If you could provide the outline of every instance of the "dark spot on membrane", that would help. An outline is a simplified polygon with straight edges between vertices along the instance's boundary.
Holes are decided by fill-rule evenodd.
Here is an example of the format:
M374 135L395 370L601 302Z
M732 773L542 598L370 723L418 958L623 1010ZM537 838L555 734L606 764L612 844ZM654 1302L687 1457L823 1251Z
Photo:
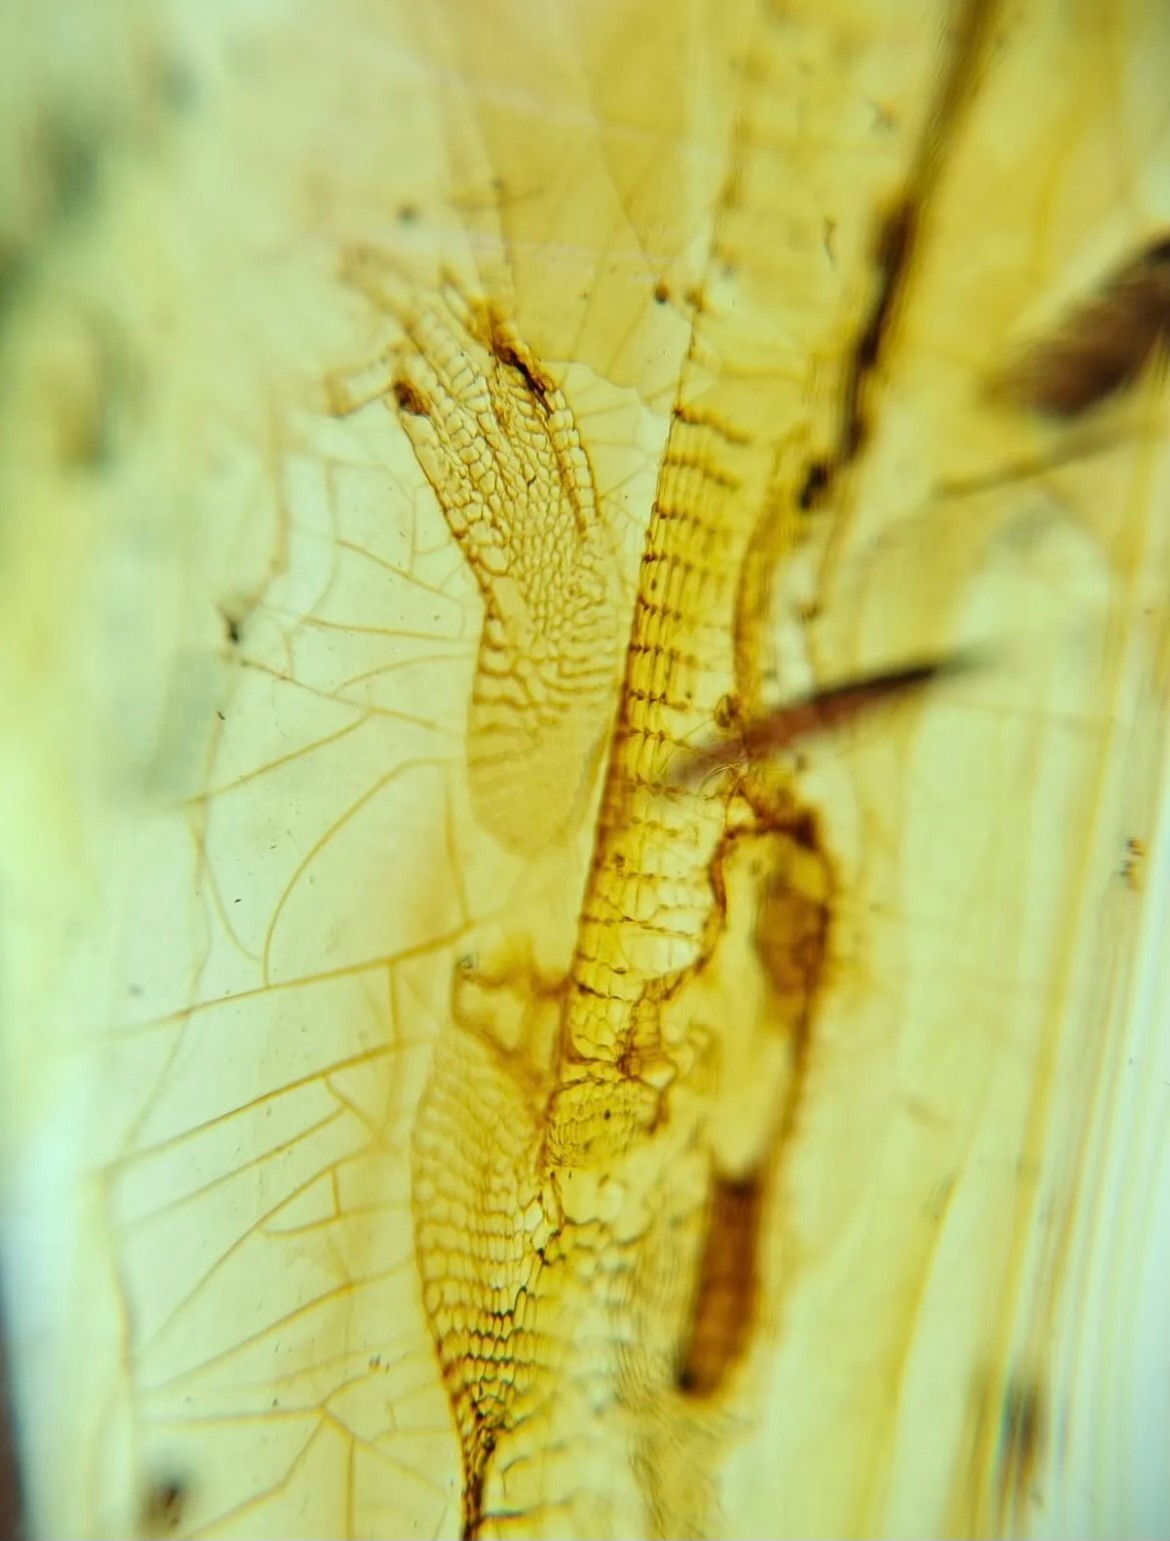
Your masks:
M821 837L815 814L807 808L801 808L791 820L785 822L785 831L796 844L809 851L815 852L821 849Z
M670 297L669 290L664 280L659 280L655 286L653 292L653 297L656 303L660 305L664 305L668 302Z
M1025 1497L1033 1482L1044 1436L1045 1421L1042 1391L1033 1381L1013 1377L1005 1387L1000 1414L1000 1431L996 1465L997 1481L1002 1497L1018 1499Z
M741 1180L716 1177L712 1189L698 1283L688 1338L674 1378L677 1389L689 1398L715 1395L741 1361L752 1334L758 1281L757 1252L763 1193L763 1182L754 1174Z
M510 345L504 344L495 347L496 356L500 362L518 372L524 380L532 397L546 408L548 407L548 398L552 388L551 383L540 374L536 368Z
M831 484L832 471L828 462L822 459L818 459L811 462L808 467L797 498L798 507L803 511L808 512L820 505Z
M716 725L724 732L731 730L740 720L740 709L737 701L732 695L726 694L720 698L715 707L714 714Z
M404 378L400 377L393 382L392 393L399 410L413 416L424 417L428 415L427 405L423 397L411 383Z
M513 370L521 377L534 401L547 413L550 409L550 398L555 391L555 382L544 372L536 361L516 339L507 325L491 307L484 307L482 326L482 339L499 363Z
M141 1528L147 1536L163 1536L173 1534L182 1526L190 1491L189 1483L178 1474L170 1473L156 1477L149 1483L144 1494L141 1509Z
M1038 338L990 382L992 395L1015 407L1057 419L1073 420L1134 383L1160 347L1170 346L1170 238L1161 238L1114 271L1093 295L1070 308L1051 332Z

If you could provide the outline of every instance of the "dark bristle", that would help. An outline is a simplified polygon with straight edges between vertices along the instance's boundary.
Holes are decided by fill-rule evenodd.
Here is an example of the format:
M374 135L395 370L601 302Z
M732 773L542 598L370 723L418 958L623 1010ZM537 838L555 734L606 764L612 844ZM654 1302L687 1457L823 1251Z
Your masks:
M1066 420L1076 419L1134 384L1158 348L1170 341L1170 239L1162 238L1117 269L1094 295L1071 308L1049 334L1039 338L991 382L993 394L1008 403L1043 416Z

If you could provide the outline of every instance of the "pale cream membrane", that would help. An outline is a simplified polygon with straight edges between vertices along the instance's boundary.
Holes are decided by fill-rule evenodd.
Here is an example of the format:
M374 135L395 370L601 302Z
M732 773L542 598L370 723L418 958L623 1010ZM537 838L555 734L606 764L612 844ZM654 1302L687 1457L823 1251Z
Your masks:
M0 16L5 132L0 138L0 1000L3 1308L26 1533L50 1536L1160 1535L1170 1527L1170 1266L1167 688L1170 683L1170 414L1160 249L1170 236L1170 14L1160 0L887 1L439 0L93 3L81 14L28 0ZM785 740L776 713L922 664L922 686Z

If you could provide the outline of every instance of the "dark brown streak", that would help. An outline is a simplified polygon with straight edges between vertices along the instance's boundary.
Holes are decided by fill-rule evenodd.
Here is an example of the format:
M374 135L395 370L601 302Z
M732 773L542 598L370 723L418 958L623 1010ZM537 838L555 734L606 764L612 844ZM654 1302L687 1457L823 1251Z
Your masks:
M758 1231L763 1197L763 1183L757 1175L737 1180L716 1177L713 1189L690 1333L676 1376L677 1387L684 1395L701 1398L717 1394L743 1357L752 1334L757 1280Z
M1159 348L1170 344L1170 239L1163 237L1114 271L1091 297L1070 309L1051 333L1039 338L991 382L991 395L1010 405L1043 415L1065 420L1077 418L1134 383Z
M484 1519L483 1492L488 1458L494 1446L492 1439L473 1469L464 1473L460 1541L477 1541Z
M403 377L399 377L393 382L392 393L399 410L413 416L425 417L429 415L426 402L416 387Z
M189 1483L178 1474L158 1475L151 1480L143 1496L140 1519L142 1531L149 1537L169 1536L181 1529L190 1496Z
M871 411L867 401L869 381L882 365L922 239L924 219L945 160L945 152L980 84L983 63L998 7L998 0L968 0L961 5L948 64L901 196L882 221L874 255L877 278L873 304L852 351L845 371L840 430L832 456L811 462L797 497L799 508L808 511L826 502L838 478L863 451L872 432Z
M868 440L871 428L865 412L866 385L879 366L908 275L918 222L916 207L908 198L894 208L882 225L874 261L878 272L876 297L866 322L850 356L843 389L842 424L833 458L811 461L796 499L803 512L816 508L826 501L838 476L860 455Z
M879 706L907 697L943 677L963 672L974 664L970 655L958 654L950 658L916 663L897 670L866 676L791 701L775 711L742 725L732 736L722 735L679 757L670 775L671 785L693 785L713 773L787 748L805 737L832 732Z
M487 333L485 339L495 357L501 364L514 370L522 377L532 398L547 415L550 410L550 397L556 386L543 372L527 352L520 347L494 312L489 312Z
M876 257L879 280L876 298L868 321L855 346L846 378L842 435L838 456L838 466L846 465L856 457L864 447L869 430L863 414L863 393L867 381L880 364L895 312L905 285L914 248L918 222L917 211L913 203L907 200L898 205L887 217L881 230Z
M1017 1503L1026 1498L1037 1474L1045 1433L1044 1401L1041 1387L1027 1380L1012 1379L1005 1388L1000 1415L1000 1434L996 1465L996 1478L1002 1504Z

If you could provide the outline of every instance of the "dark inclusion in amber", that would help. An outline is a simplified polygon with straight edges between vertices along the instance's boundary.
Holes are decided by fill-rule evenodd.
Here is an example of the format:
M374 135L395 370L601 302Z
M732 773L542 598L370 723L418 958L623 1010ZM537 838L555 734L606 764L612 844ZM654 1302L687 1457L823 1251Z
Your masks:
M818 1004L835 963L837 885L831 842L786 750L802 737L839 730L878 705L929 688L956 660L922 659L777 702L770 630L775 576L798 551L830 537L836 497L869 449L888 356L950 142L974 95L996 10L974 2L962 9L919 149L870 246L869 305L842 357L835 429L812 454L789 454L785 434L804 404L790 358L760 354L760 316L786 316L803 255L768 239L780 194L765 125L786 42L778 10L756 31L737 136L674 404L624 649L618 648L616 567L585 442L563 390L498 310L451 287L421 301L382 276L369 253L351 253L349 275L391 313L398 329L385 389L479 589L484 612L465 743L471 799L481 827L512 853L533 857L577 828L605 756L597 821L571 961L565 978L546 982L511 961L482 960L458 977L414 1130L412 1203L421 1294L461 1444L463 1535L557 1523L558 1503L604 1470L611 1484L591 1497L606 1529L697 1534L709 1524L719 1460L750 1414L757 1381L779 1336L790 1239L785 1224L785 1153L800 1127L816 1046ZM1165 249L1153 247L1002 378L1003 393L1030 411L1073 417L1131 381L1166 333ZM1031 1468L1036 1416L1009 1411L1001 1467Z

